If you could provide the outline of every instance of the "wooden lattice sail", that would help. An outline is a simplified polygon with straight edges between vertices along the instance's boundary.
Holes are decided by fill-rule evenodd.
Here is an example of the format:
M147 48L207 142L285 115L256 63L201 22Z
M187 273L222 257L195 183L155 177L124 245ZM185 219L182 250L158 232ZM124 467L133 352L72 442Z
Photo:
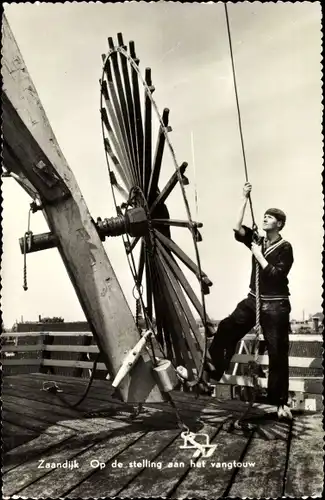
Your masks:
M156 336L159 345L158 356L162 353L176 365L182 365L187 368L190 381L194 381L203 369L204 359L207 355L206 339L211 327L205 309L204 297L212 283L201 269L197 243L203 239L197 229L203 225L192 220L185 190L188 181L184 174L188 163L178 165L169 137L169 110L165 108L161 116L153 97L153 87L150 68L146 68L144 79L139 71L139 60L136 55L134 42L130 42L128 50L124 44L122 34L117 35L117 46L109 37L109 53L103 56L103 69L101 82L101 111L103 138L110 178L117 214L124 215L130 207L142 207L145 212L146 223L142 232L134 238L123 237L138 295L138 300L141 300L147 325L151 326L154 320L156 324ZM189 257L171 237L171 230L174 226L184 228L192 232L196 262ZM170 218L167 200L177 185L181 188L180 198L186 207L187 220L175 220ZM170 159L175 169L169 180L160 187L161 172L165 150L171 155ZM184 267L197 277L200 291L200 301L184 273ZM206 328L203 336L194 315L195 310ZM137 266L133 254L137 249L139 254ZM154 119L158 133L154 133ZM118 198L125 200L119 205Z

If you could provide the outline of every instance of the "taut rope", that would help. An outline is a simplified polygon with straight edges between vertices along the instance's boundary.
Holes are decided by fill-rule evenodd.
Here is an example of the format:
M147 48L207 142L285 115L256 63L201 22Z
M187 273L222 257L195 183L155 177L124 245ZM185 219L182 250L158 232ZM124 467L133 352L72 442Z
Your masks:
M260 296L260 265L255 257L255 282L256 304L256 313L255 336L253 344L253 352L254 360L248 364L250 374L253 381L253 394L248 407L240 418L233 423L234 427L240 427L242 421L248 414L254 404L259 387L258 384L258 367L259 345L259 337L262 332L260 320L261 299ZM228 12L227 3L224 3L228 37L232 67L232 72L236 101L240 138L243 157L245 176L246 182L248 182L248 172L244 142L241 115L239 103L236 75L233 52L229 19ZM259 238L257 230L258 230L255 220L251 197L249 194L249 200L253 229L257 242Z

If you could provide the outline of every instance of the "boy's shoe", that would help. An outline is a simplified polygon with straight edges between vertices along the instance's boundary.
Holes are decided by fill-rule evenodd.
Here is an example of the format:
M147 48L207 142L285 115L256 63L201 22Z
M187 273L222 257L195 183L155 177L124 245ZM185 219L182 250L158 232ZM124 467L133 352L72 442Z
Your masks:
M293 419L292 414L288 406L286 405L281 405L280 407L279 405L277 412L279 420L280 419L286 419L291 420Z
M195 389L197 393L210 396L213 394L214 388L215 387L210 384L210 375L205 369L202 375L202 382L195 386ZM176 367L176 373L181 382L185 383L188 379L188 372L186 368L180 365Z
M268 396L267 389L263 388L259 388L259 389L256 396L256 402L265 403L263 404L268 404Z
M176 373L178 377L179 377L181 381L187 381L188 379L188 370L183 366L180 365L176 367Z

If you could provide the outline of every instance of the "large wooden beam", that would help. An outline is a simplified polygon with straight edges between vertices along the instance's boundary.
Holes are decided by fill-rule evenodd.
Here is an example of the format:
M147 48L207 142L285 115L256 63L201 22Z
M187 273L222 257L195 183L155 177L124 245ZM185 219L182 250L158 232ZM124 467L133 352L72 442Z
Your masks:
M32 185L43 205L43 213L51 231L57 238L59 251L95 338L102 353L108 370L112 378L116 375L127 352L134 347L140 338L130 309L103 246L75 178L60 149L8 23L4 16L2 39L3 115L4 163L7 168ZM120 385L120 393L124 401L142 402L163 401L163 396L157 386L152 374L152 361L146 349L133 369Z

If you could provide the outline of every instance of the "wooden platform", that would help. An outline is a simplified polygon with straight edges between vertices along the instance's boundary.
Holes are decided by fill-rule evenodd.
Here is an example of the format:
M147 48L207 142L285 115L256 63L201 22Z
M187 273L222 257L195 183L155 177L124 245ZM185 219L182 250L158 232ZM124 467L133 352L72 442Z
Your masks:
M222 426L232 416L240 416L245 408L245 403L233 400L225 401L204 397L197 399L191 394L173 392L172 396L183 420L194 431L208 434L211 445L216 445L212 456L194 458L195 448L183 449L184 441L173 409L169 403L147 405L136 419L129 419L133 407L112 398L112 389L108 381L95 380L87 397L77 410L70 409L53 394L42 390L44 381L56 381L62 391L61 395L72 404L83 392L88 382L84 379L41 374L4 377L3 383L3 495L35 498L120 497L217 498L223 496L238 497L282 497L321 496L323 489L323 438L322 415L318 413L296 413L293 423L278 421L273 407L265 405L254 406L252 419L257 425L254 431L228 433Z

